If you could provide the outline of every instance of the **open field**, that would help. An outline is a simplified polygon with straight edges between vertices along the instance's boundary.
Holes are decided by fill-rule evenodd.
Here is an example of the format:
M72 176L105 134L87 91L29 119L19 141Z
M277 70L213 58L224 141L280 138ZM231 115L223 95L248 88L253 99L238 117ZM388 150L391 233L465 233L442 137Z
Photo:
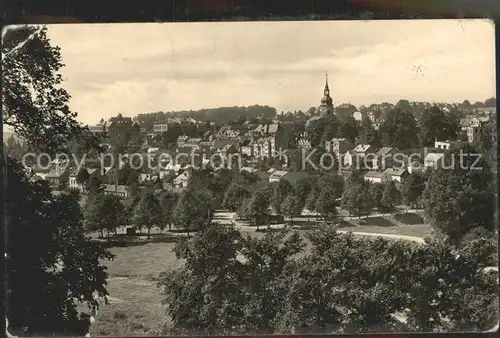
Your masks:
M136 237L125 241L124 229L119 229L117 238L124 238L120 246L111 247L110 251L116 255L113 261L104 261L109 273L108 290L110 294L108 305L102 305L91 329L91 334L100 336L111 335L115 336L134 335L161 335L164 325L169 325L165 307L161 304L161 290L156 286L159 274L165 271L179 267L182 262L176 258L172 250L175 245L175 234L160 233L158 229L153 229L151 239L147 241L145 236ZM389 226L365 225L374 223L370 219L364 220L364 225L360 224L359 220L350 220L339 230L366 233L422 237L431 229L425 224L397 226L399 222L388 217ZM242 226L241 230L253 236L259 237L264 236L264 232L257 232L255 227ZM273 225L273 228L279 228L283 225ZM265 225L260 230L266 230ZM375 222L386 222L378 220ZM311 246L307 245L306 250Z
M161 291L156 285L159 274L164 271L178 267L181 263L172 251L175 243L148 243L150 244L110 248L111 252L116 255L113 261L104 261L109 273L108 288L110 296L109 304L101 306L95 322L91 329L91 334L100 336L107 335L119 336L126 335L160 335L162 326L166 323L167 317L165 313L165 309L161 304Z

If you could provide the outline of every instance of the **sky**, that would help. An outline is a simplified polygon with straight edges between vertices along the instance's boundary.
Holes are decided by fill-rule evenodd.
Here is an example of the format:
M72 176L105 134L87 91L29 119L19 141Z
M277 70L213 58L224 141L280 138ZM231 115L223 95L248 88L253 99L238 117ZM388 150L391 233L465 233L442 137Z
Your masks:
M399 100L462 102L465 98L472 102L484 100L495 95L494 24L485 20L413 20L409 21L345 21L177 23L91 24L48 25L48 35L52 44L60 47L65 67L61 70L64 80L64 86L71 95L70 108L78 113L78 119L88 125L121 113L125 116L134 116L139 113L210 108L226 106L269 105L280 111L306 110L319 104L323 92L326 71L334 104L349 102L357 106L387 101L395 103Z

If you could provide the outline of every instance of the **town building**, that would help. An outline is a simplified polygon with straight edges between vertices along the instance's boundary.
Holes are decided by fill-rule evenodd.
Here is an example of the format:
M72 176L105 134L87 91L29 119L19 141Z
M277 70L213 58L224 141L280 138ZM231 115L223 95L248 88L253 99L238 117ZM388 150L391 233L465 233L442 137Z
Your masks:
M62 188L67 185L67 184L69 180L69 168L65 167L58 167L53 169L48 173L47 174L45 178L49 183L50 187L53 189L57 189Z
M112 195L116 196L121 199L129 199L131 194L128 186L124 185L109 184L105 184L104 187L104 194L108 195Z
M375 153L375 149L371 145L367 144L359 144L351 150L347 151L344 155L342 161L345 166L351 167L355 167L359 169L372 169L376 158Z
M131 140L136 139L140 136L141 132L141 128L138 122L133 122L132 118L128 117L123 117L122 114L119 114L115 117L111 117L106 124L106 131L110 141L113 145L120 144L127 144Z
M167 132L170 128L169 124L167 123L161 123L157 124L154 124L153 127L153 133L158 134L165 132Z
M328 76L326 73L326 79L323 94L320 105L317 109L317 114L322 117L327 116L334 115L335 111L333 103L333 100L330 95L330 91L328 83Z
M411 174L422 173L424 169L424 165L418 161L416 160L412 160L412 161L408 163L406 167L408 172Z
M103 120L102 120L96 125L89 125L88 128L92 133L101 135L105 135L106 131L106 122Z
M267 173L269 176L269 181L270 183L277 182L284 180L288 181L291 185L303 179L309 178L309 174L305 172L295 171L289 171L275 170L271 172L268 171Z
M357 121L362 122L365 117L363 116L366 115L361 112L357 111L353 113L353 118Z
M435 169L439 167L443 164L444 157L444 153L428 153L425 158L424 163L424 168L426 169L431 168Z
M327 140L325 143L325 150L328 152L335 154L338 161L341 162L343 159L343 155L348 151L353 149L353 146L351 142L345 138L332 138L331 140Z
M250 145L244 145L240 147L240 151L243 156L252 157L253 155L253 149L252 145L248 144Z
M177 147L180 148L184 148L187 140L189 139L189 136L185 135L182 135L177 138Z
M382 181L382 173L377 171L368 171L364 176L364 180L371 183L381 183Z
M460 120L461 131L465 133L467 137L467 141L470 143L476 142L478 140L482 130L489 123L491 119L489 115L478 116L472 115L468 115Z
M392 181L402 183L410 176L410 173L405 169L407 168L388 168L383 172L382 177L382 179L386 181Z

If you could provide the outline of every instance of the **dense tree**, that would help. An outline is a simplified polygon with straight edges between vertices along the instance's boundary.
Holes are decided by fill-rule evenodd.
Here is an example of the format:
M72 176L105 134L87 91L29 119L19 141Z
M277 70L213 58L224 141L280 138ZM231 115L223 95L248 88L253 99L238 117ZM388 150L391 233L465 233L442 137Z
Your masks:
M493 98L489 98L484 101L484 106L487 107L496 107L496 102L497 104L496 98L492 97Z
M364 238L357 239L351 234L338 234L333 227L322 227L305 235L312 248L304 253L304 243L298 234L285 232L268 234L261 238L254 238L229 228L216 225L199 232L190 240L183 239L176 245L175 254L186 262L180 270L170 271L162 275L160 284L170 320L176 330L165 334L181 333L196 334L243 334L358 333L378 331L402 331L483 330L491 328L497 321L498 310L494 305L498 300L498 274L483 272L489 252L495 251L492 247L482 250L483 241L459 250L438 241L431 241L419 246L406 242ZM408 318L403 323L393 315L404 311Z
M304 204L303 204L301 199L292 192L290 192L283 201L280 209L283 215L291 219L291 224L293 227L293 218L300 216L304 207Z
M492 189L493 176L484 158L479 158L479 163L475 163L481 153L469 145L465 145L460 149L452 150L445 155L444 168L436 170L431 173L423 193L423 202L426 218L434 228L446 234L454 243L458 242L465 233L476 227L482 227L486 229L493 229L494 225L492 217L495 209L494 203L494 193Z
M403 110L396 108L390 110L385 115L384 119L379 128L383 143L384 146L393 147L400 149L408 149L413 148L416 144L418 130L415 118L408 110Z
M108 238L109 240L109 232L118 228L121 224L123 220L124 207L118 197L106 194L102 191L98 191L91 197L87 201L85 220L87 231L99 231L102 238L105 230L107 231Z
M162 224L160 205L158 200L152 191L146 191L142 196L135 210L133 221L135 227L140 230L145 227L148 232L148 240L150 237L150 231L154 226L158 226L161 222Z
M308 177L294 182L293 187L293 192L296 196L300 198L303 205L305 205L307 199L311 189L312 189L313 185L315 185L315 178L313 175L312 177Z
M343 193L342 198L342 209L347 210L351 214L359 216L363 213L370 211L373 207L373 202L370 197L370 183L364 180L363 176L358 172L354 171L351 175L346 181L346 186Z
M190 230L199 230L207 226L211 219L214 208L212 195L208 189L202 189L188 188L187 190L183 191L177 200L172 212L172 217L176 226L186 229L189 235Z
M413 173L411 181L407 183L402 185L401 192L402 202L406 205L413 208L417 205L419 205L420 200L423 192L425 188L425 181L423 175L415 173Z
M337 199L342 197L343 192L345 183L343 177L335 173L329 173L319 177L318 180L317 185L321 191L326 190L331 190L333 198Z
M351 116L348 117L348 118L341 120L340 124L338 128L338 137L342 137L347 139L352 143L354 143L358 136L360 129L360 124Z
M8 156L6 162L7 187L9 191L4 200L4 211L5 230L9 235L6 244L6 292L5 303L10 332L19 335L35 336L66 335L83 335L87 333L90 321L88 313L80 312L78 305L83 304L93 309L100 304L94 296L106 296L106 272L99 260L112 257L102 246L85 236L80 208L77 199L72 194L54 198L46 182L28 182L28 178L20 163ZM68 109L69 94L61 87L62 78L58 71L63 66L58 48L51 46L46 33L46 28L22 26L5 29L2 38L2 121L24 140L33 152L54 154L69 147L71 141L83 135L85 131L75 119L76 114ZM97 140L93 145L98 146Z
M313 186L309 193L305 202L305 206L307 209L307 210L315 212L317 211L316 208L317 203L316 203L321 190L319 189L315 186Z
M384 212L393 212L400 201L400 194L393 181L391 181L386 183L382 194L381 205L383 213Z
M322 218L329 222L333 222L338 214L337 210L336 193L333 189L322 189L317 199L316 204L316 210Z
M67 152L70 141L84 134L84 130L75 119L76 113L72 112L68 106L69 94L61 87L62 77L59 71L64 66L61 59L60 48L51 46L45 27L22 26L8 29L2 40L2 80L3 94L2 107L3 113L2 122L31 146L39 150L54 154L57 150ZM98 147L98 140L94 137L93 146Z
M419 132L418 136L420 144L420 146L425 147L433 146L435 140L441 141L452 140L456 140L458 136L460 128L459 120L455 114L448 113L447 114L437 106L434 106L429 109L426 109L418 122Z
M100 259L112 258L112 255L98 244L89 240L85 235L80 207L76 196L70 195L53 196L46 182L42 181L33 183L29 182L20 164L8 159L7 173L9 178L8 185L10 193L6 195L6 230L9 235L6 245L6 314L9 321L9 331L17 335L41 335L86 333L89 325L88 315L77 312L77 304L82 303L92 307L99 306L94 296L95 291L100 297L108 295L105 287L107 274L104 267L98 263Z
M373 183L369 185L368 194L373 204L373 207L377 208L380 212L383 209L382 200L383 195L384 191L384 184L380 183Z
M23 158L23 157L28 150L27 147L23 146L19 140L13 134L9 136L5 142L4 146L5 154L10 157L16 159L20 162Z
M339 126L339 119L335 116L327 116L325 117L315 118L308 121L305 127L306 136L312 147L316 147L320 145L324 145L325 141L334 137L337 133Z
M301 122L295 122L292 129L289 140L288 149L297 149L298 147L298 141L303 135L305 131L305 123Z
M269 214L269 208L271 196L268 187L260 187L254 191L252 195L248 201L246 213L250 220L257 226L257 230L266 221Z
M381 146L381 138L378 131L374 128L373 123L368 119L363 119L360 126L359 135L359 142L363 144L369 144L376 148L382 147Z
M170 232L173 218L173 209L175 205L178 198L177 194L165 191L159 197L160 219L159 224L160 230L164 230L167 224Z
M234 212L239 209L244 199L249 198L250 194L247 187L240 183L232 182L228 187L224 196L223 204L224 208Z
M281 206L284 200L288 194L292 191L292 187L290 183L286 180L280 180L280 181L273 184L273 193L271 197L270 204L273 209L277 214L281 214Z
M80 184L85 187L89 181L90 175L88 171L85 167L81 167L78 173L77 172L76 180L78 184Z

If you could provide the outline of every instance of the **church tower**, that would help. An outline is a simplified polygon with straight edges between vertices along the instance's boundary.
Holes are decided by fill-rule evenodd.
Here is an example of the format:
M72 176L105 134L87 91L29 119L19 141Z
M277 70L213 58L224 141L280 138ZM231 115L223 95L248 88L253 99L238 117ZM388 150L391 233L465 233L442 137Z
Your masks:
M318 109L319 115L322 116L333 115L334 113L333 101L330 95L330 91L328 83L328 76L326 73L326 79L323 98L322 96L320 107L319 105Z

